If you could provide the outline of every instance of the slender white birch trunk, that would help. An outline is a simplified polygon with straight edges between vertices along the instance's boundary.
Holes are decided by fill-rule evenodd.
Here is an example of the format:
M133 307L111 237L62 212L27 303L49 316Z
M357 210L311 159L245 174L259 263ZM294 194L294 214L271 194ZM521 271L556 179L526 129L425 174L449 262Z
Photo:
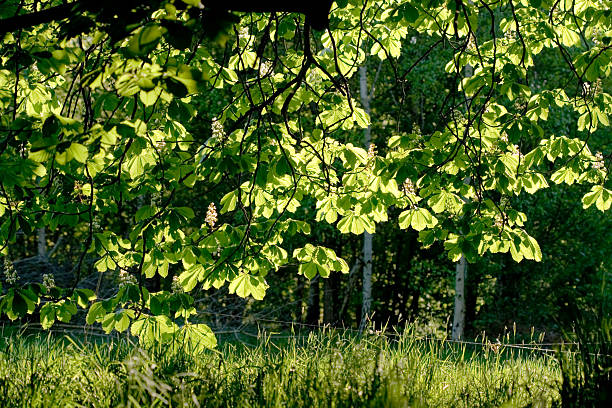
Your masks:
M456 265L455 282L454 312L453 317L452 335L451 336L452 340L459 340L463 338L463 336L465 325L465 284L467 268L467 263L465 257L462 255L459 261Z
M372 235L366 231L363 234L363 276L362 299L362 311L360 325L360 330L363 330L370 315L372 298ZM360 96L363 107L367 114L370 115L370 97L367 84L367 67L364 65L359 68L360 78ZM371 129L369 125L364 131L364 145L368 149L371 139Z

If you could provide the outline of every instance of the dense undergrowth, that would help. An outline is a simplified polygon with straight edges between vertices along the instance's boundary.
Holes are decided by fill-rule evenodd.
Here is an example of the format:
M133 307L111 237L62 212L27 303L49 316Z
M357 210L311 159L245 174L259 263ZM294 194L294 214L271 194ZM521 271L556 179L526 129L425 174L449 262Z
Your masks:
M0 340L0 407L67 407L76 406L99 407L121 406L140 407L215 407L219 406L244 407L351 407L355 406L390 407L546 407L558 404L561 377L558 364L551 356L528 350L498 348L494 345L460 346L437 340L419 340L409 334L398 336L370 335L359 338L346 333L324 331L278 341L260 334L255 344L236 341L222 341L218 350L196 355L171 347L143 350L126 340L83 341L65 336L49 335L11 335Z

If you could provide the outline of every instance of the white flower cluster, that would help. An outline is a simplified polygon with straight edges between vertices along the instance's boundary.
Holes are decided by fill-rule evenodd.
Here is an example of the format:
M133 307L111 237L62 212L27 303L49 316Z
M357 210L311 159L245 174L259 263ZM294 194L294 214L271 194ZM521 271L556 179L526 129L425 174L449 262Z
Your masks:
M601 93L602 91L602 84L601 79L597 79L594 83L584 82L582 85L582 91L583 97L589 97L591 98Z
M120 270L118 277L119 283L119 288L123 287L127 285L132 285L137 284L137 280L136 277L130 274L126 271L124 270Z
M166 145L166 141L163 139L161 139L157 141L156 140L155 145L158 150L162 150L164 149Z
M182 292L183 290L182 285L181 287L180 281L178 276L174 276L172 281L171 290L176 293Z
M224 130L223 125L215 116L212 120L211 130L212 132L212 137L219 140L224 139L226 135Z
M527 106L527 102L523 99L516 99L513 105L514 109L518 112L520 112L524 111Z
M241 39L247 39L250 37L249 28L245 26L242 26L238 31L238 38Z
M508 137L507 133L503 132L500 136L500 141L507 143L508 143L509 140Z
M594 45L598 46L601 45L601 41L599 38L600 32L598 28L595 28L592 33L592 40L594 44Z
M48 290L55 287L56 286L53 273L52 275L51 273L48 274L43 274L43 277L42 282L44 287Z
M215 224L218 218L217 217L217 213L216 208L214 203L210 203L208 207L207 213L205 218L205 222L212 228Z
M470 50L475 50L477 46L476 43L475 38L471 33L468 38L467 45L467 49Z
M367 154L367 162L365 166L366 171L367 170L371 170L371 165L377 153L377 149L375 144L371 143L369 146Z
M6 281L9 285L13 285L17 283L19 277L18 276L17 272L14 267L12 262L6 257L4 260L4 272L6 280Z
M594 88L594 94L596 95L601 93L602 91L602 82L600 78L599 78L595 81Z
M515 144L511 146L512 154L518 158L520 160L518 161L523 161L524 157L525 156L521 153L518 145Z
M501 230L502 228L503 230L504 222L504 218L501 214L497 214L494 221L494 227L495 227Z
M259 65L259 75L260 77L264 77L268 75L272 75L274 74L272 62L268 61L262 61Z
M372 142L369 146L368 151L368 160L370 160L374 159L377 153L377 148L375 144L373 143Z
M414 184L410 179L406 178L402 185L402 190L405 195L416 195L416 188Z
M595 155L595 159L597 159L593 162L592 163L592 167L597 170L601 170L605 169L605 164L602 152L597 152Z
M92 221L92 228L95 232L96 231L100 230L100 221L98 216L94 216L94 217Z

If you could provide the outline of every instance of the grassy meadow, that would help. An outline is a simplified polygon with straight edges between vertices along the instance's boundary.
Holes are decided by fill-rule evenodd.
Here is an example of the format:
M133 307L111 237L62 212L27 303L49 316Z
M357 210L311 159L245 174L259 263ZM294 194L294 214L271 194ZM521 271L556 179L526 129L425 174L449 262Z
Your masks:
M323 330L299 336L233 335L221 340L217 350L195 355L177 345L144 350L127 339L97 337L85 339L79 336L20 332L2 336L0 340L0 407L346 407L548 407L558 405L561 374L557 361L546 353L529 349L507 348L486 342L479 344L455 344L441 340L421 339L410 333L395 335L372 333L359 337L349 332Z

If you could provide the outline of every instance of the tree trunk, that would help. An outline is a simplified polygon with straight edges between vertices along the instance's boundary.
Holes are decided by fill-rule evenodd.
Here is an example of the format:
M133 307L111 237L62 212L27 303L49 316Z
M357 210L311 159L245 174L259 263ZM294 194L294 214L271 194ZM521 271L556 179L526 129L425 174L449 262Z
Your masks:
M465 257L462 255L456 266L455 283L454 314L452 332L452 340L458 340L462 339L465 325L465 283L467 267L467 263Z
M364 231L363 242L363 258L364 262L363 273L362 302L361 320L360 325L360 331L364 328L371 311L372 293L372 235Z
M363 238L363 276L361 317L360 326L360 330L363 330L371 311L372 293L372 234L364 231ZM370 96L368 92L367 79L367 68L366 65L359 67L360 79L360 92L361 102L366 113L370 115ZM371 139L371 129L369 125L364 131L364 144L368 149Z
M413 291L409 308L409 322L413 322L417 319L419 311L419 303L421 294L420 290L415 288Z
M296 300L295 315L295 321L300 322L304 321L302 320L304 313L304 306L303 302L305 282L303 279L297 279L297 283L296 288L294 294Z
M473 323L476 318L476 309L479 290L479 286L481 281L482 273L476 269L474 265L472 265L469 276L466 272L465 281L466 288L465 293L465 320L464 331L470 332L474 330Z
M328 278L324 280L324 305L323 309L324 315L324 323L329 324L335 324L337 321L336 311L337 313L336 301L338 294L338 274L331 274Z
M338 313L338 322L342 322L344 325L345 319L345 313L350 300L352 294L353 288L357 279L358 272L361 265L361 260L358 259L353 266L350 271L348 279L342 299L342 303ZM357 314L357 318L359 318L361 314Z
M306 316L306 323L312 325L318 325L319 321L320 313L320 300L319 277L317 274L310 282L308 297L308 306Z
M465 323L465 313L466 309L465 298L465 283L467 272L467 262L464 255L462 253L460 260L456 265L455 284L454 312L453 315L452 340L458 340L463 338ZM468 176L463 180L464 184L470 184L472 178ZM465 198L461 197L464 202L468 202Z
M47 256L46 235L46 231L45 227L42 227L37 230L37 252L39 257L44 258Z

